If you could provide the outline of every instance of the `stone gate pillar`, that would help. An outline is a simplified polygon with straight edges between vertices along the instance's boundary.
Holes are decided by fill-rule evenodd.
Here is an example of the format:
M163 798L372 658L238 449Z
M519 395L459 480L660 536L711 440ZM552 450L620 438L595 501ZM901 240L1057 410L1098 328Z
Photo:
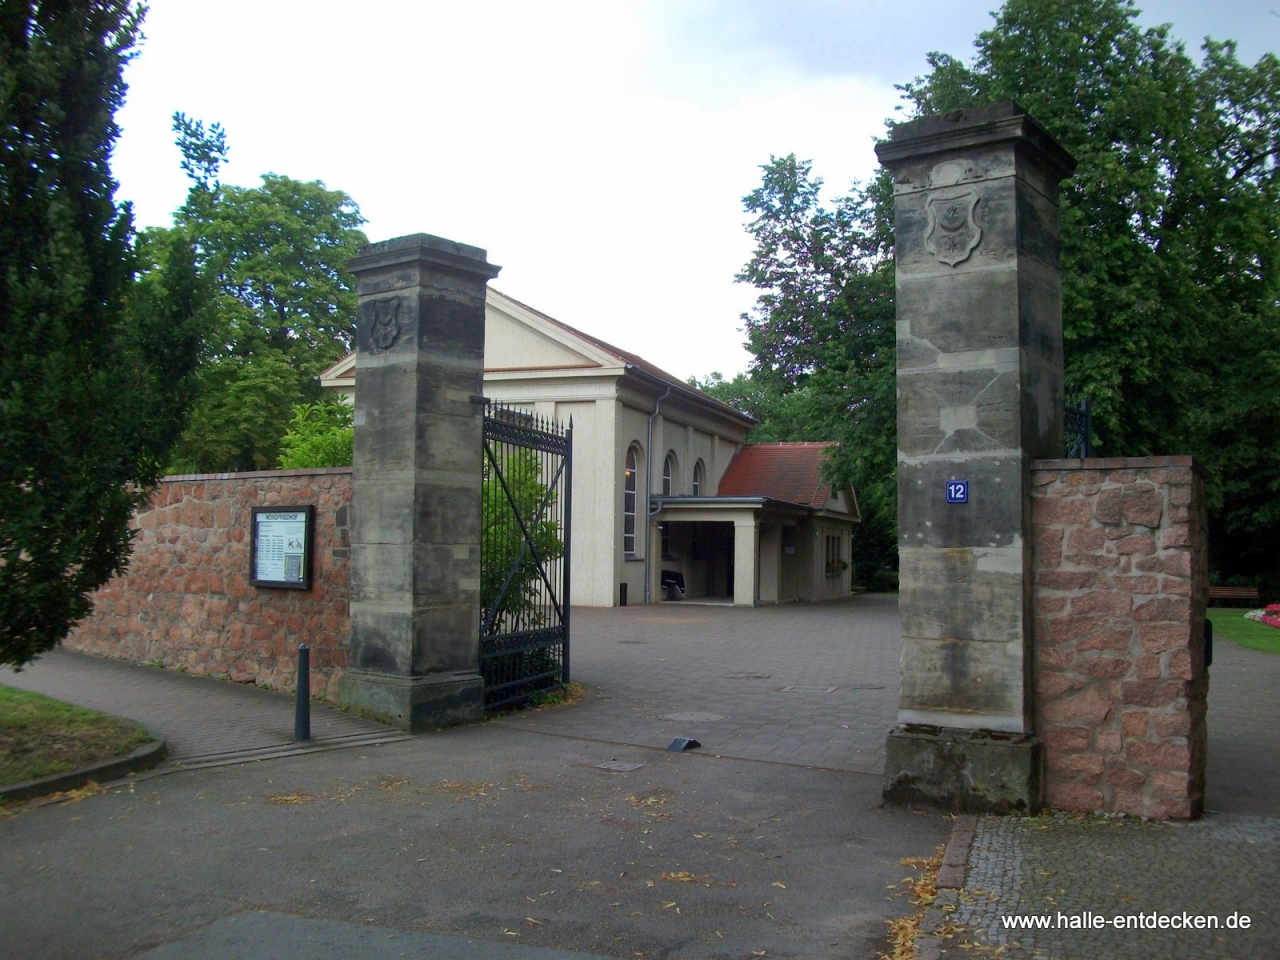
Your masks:
M483 406L471 399L482 395L486 284L501 268L488 263L485 250L420 233L370 245L347 264L359 281L356 375L349 668L340 685L339 700L344 705L410 732L483 718L483 685L479 670L479 613Z
M927 802L970 811L1036 809L1042 800L1041 745L1033 736L1031 523L1029 465L1032 458L1062 456L1063 384L1060 273L1058 259L1058 183L1073 171L1074 159L1016 104L1003 104L919 119L896 127L876 152L895 180L900 607L903 645L898 723L887 742L884 793L886 800Z

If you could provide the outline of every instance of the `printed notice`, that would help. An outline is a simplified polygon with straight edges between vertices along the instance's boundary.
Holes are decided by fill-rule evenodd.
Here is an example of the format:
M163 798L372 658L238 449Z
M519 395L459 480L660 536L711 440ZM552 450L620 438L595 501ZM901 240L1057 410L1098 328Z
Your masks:
M305 575L307 512L303 510L291 511L263 512L256 514L256 568L254 572L254 580L281 583L302 583Z

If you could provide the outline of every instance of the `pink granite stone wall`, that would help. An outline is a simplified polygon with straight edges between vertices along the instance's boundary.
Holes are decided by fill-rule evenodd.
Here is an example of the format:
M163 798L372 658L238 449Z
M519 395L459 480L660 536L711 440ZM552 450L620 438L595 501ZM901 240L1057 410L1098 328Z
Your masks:
M349 531L352 489L350 468L170 477L161 483L150 509L138 513L132 559L126 574L112 580L96 593L94 611L63 643L69 649L138 662L158 663L196 673L291 690L296 686L296 654L299 643L309 643L312 694L332 698L344 666L349 627ZM311 505L316 507L310 590L258 588L250 585L250 521L253 506Z
M1207 596L1206 526L1201 481L1189 456L1035 461L1032 466L1033 496L1036 728L1046 747L1046 793L1048 805L1064 810L1122 812L1161 819L1186 819L1203 812L1208 676L1203 663L1203 628Z

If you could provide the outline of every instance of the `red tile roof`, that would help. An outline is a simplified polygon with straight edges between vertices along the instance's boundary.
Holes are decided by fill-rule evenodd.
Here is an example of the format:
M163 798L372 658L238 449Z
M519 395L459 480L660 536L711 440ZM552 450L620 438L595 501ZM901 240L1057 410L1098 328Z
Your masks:
M744 445L730 463L719 484L718 496L762 496L821 509L825 508L831 488L822 481L822 466L829 449L839 445L833 442L797 442L793 443L760 443Z

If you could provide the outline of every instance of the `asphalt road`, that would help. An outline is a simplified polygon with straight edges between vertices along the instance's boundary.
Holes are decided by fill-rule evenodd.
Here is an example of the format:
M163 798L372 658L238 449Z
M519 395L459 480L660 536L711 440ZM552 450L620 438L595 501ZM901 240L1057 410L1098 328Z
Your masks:
M947 817L879 807L879 778L865 774L607 744L484 724L392 743L160 775L72 804L46 806L0 820L0 957L29 960L133 957L169 943L156 957L446 956L432 940L413 947L406 934L444 936L462 950L466 939L621 957L747 958L754 957L873 958L883 946L884 920L907 911L890 886L906 874L901 858L930 853L950 832ZM301 950L297 918L309 918L365 928L402 953L375 953L351 939L341 952ZM628 773L600 769L596 764L614 759L644 764ZM226 938L248 930L234 950Z

